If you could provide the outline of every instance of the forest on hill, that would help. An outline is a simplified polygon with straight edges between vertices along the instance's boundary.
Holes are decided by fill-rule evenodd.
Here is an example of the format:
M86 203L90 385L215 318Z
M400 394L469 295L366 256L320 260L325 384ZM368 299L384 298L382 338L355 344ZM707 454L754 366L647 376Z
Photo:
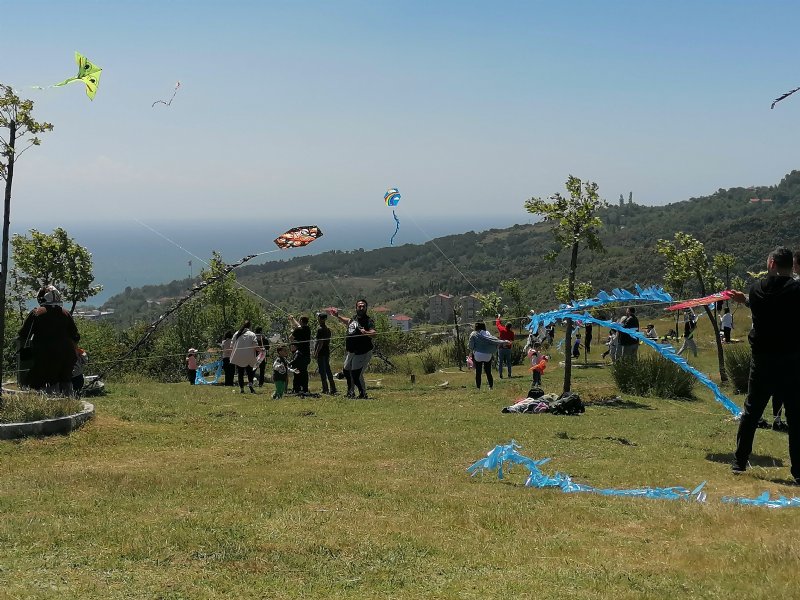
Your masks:
M429 295L446 292L458 296L478 293L499 292L502 280L518 279L530 307L541 311L557 304L553 289L566 275L568 258L564 252L553 263L544 258L555 246L547 223L443 236L422 244L410 244L373 250L332 251L321 254L245 266L235 272L238 281L270 304L295 313L333 305L350 307L358 297L367 297L372 305L382 305L426 322ZM655 251L657 240L671 238L679 231L691 234L704 244L708 253L725 252L736 256L735 274L763 270L767 251L780 244L795 248L800 246L800 171L793 171L774 186L722 189L711 195L660 206L645 206L621 200L602 210L604 254L580 254L577 279L590 282L595 290L663 283L664 263ZM180 296L193 283L189 279L131 289L111 298L104 306L115 308L115 320L122 325L148 318L164 309L151 300Z

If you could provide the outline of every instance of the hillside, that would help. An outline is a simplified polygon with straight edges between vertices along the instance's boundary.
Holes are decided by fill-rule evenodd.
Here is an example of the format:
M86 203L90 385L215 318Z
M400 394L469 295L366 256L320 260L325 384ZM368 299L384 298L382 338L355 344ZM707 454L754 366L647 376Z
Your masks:
M547 226L543 223L445 236L420 245L407 245L371 250L337 251L244 267L236 271L238 281L270 302L293 311L314 309L330 305L352 305L357 297L366 296L373 305L382 304L420 320L427 319L427 296L444 291L457 295L498 290L500 280L519 278L534 308L554 305L553 284L565 276L566 255L551 263L543 258L554 246ZM703 242L709 254L723 250L738 257L736 273L762 269L767 252L777 244L800 247L800 171L793 171L776 186L722 189L712 195L655 207L632 204L612 205L601 213L605 225L602 235L607 252L599 256L583 253L579 261L578 279L592 282L596 290L662 282L663 266L654 249L658 238L671 238L676 231L691 233ZM134 289L111 298L106 306L114 307L120 323L147 318L162 308L146 304L148 299L177 296L188 287L189 280ZM750 198L769 198L771 202L750 203Z

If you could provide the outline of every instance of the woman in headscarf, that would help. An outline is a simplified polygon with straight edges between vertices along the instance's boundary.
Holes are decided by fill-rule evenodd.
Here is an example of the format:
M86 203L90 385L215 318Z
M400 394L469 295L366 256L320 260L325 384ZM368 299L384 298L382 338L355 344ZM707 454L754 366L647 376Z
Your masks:
M244 393L244 374L247 373L248 386L251 393L255 393L254 384L254 368L259 350L256 334L250 330L251 323L249 319L244 321L238 331L234 334L232 339L233 343L230 361L231 364L236 366L239 387L241 393Z
M61 293L51 284L40 289L37 296L38 306L28 314L18 335L21 350L28 348L31 354L32 364L27 373L20 373L20 382L34 389L44 389L49 393L72 394L72 373L77 357L77 343L80 338L75 322L69 312L62 308Z

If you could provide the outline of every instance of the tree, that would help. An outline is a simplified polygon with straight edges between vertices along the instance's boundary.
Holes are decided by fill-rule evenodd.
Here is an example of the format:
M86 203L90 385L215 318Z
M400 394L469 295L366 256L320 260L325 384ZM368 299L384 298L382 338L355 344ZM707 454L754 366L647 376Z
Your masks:
M102 291L101 285L91 286L94 280L92 255L86 248L77 243L61 228L56 228L51 235L30 229L30 237L17 234L12 237L11 242L14 267L12 274L14 281L14 293L28 297L34 295L42 286L53 285L59 289L64 299L71 304L70 313L73 313L78 302L83 302Z
M503 313L509 307L502 305L502 298L495 292L490 292L486 294L476 294L476 297L481 301L481 315L485 317L495 318L497 314Z
M232 321L230 308L241 298L241 291L237 286L235 273L231 272L208 286L204 293L209 302L220 309L222 318L221 328L224 330L237 328ZM219 252L214 250L207 270L201 270L201 279L206 280L220 275L227 266Z
M508 302L514 319L519 319L527 316L529 311L525 297L518 279L514 278L507 280L501 281L500 285L503 301Z
M712 262L714 271L721 276L726 290L731 289L732 281L731 270L736 266L736 257L732 254L720 252L714 255ZM725 304L729 306L729 301Z
M2 255L0 259L0 349L5 348L6 291L8 276L8 254L11 198L15 163L29 147L41 145L38 134L50 131L54 128L50 123L35 121L32 116L33 102L29 100L22 100L14 93L11 87L0 84L0 130L7 130L7 137L0 136L0 176L5 182L4 207L2 237ZM3 381L3 361L0 359L0 381Z
M598 211L608 205L599 198L597 183L591 182L583 182L578 178L571 175L567 178L566 187L569 197L564 197L558 192L549 198L550 202L539 198L532 198L525 203L525 208L529 213L541 215L544 221L551 224L551 233L560 248L547 255L548 260L554 260L563 249L570 249L570 260L567 281L567 293L569 298L576 298L575 281L579 252L582 246L592 252L605 252L599 236L599 230L602 226L602 220L597 215ZM572 320L568 318L566 336L566 355L563 392L570 392L572 359L570 350L572 343Z
M564 278L563 280L554 284L554 291L557 301L566 304L570 304L577 300L581 300L591 298L593 293L593 287L591 282L574 282L574 296L570 298L569 291L569 282L568 278Z
M716 275L712 263L708 258L703 244L691 235L681 232L677 232L674 237L674 241L659 239L657 243L657 252L666 260L665 281L674 286L678 282L685 284L692 280L696 281L701 296L706 296L713 290L719 289L723 284ZM727 381L724 362L724 354L720 337L719 325L709 306L705 304L704 309L711 323L716 341L720 379L723 383Z

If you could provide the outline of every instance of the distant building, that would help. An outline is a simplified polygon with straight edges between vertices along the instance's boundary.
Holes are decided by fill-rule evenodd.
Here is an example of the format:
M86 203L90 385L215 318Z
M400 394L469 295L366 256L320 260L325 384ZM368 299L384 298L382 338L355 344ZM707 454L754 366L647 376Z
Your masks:
M461 305L461 319L460 317L461 323L477 321L482 316L481 313L483 307L481 301L476 297L472 295L460 297L459 301Z
M400 314L395 314L390 317L391 324L395 326L401 330L405 332L409 331L412 327L413 322L412 318L406 315Z
M383 306L377 306L372 308L371 307L371 312L376 313L388 314L391 313L391 309L389 307Z
M80 318L88 320L98 320L109 317L114 314L114 308L109 308L106 310L76 310L73 316L76 318Z
M429 298L429 317L430 323L438 323L451 322L453 315L453 296L448 294L437 294Z
M751 198L750 201L750 203L759 203L760 201L760 199L758 198Z

